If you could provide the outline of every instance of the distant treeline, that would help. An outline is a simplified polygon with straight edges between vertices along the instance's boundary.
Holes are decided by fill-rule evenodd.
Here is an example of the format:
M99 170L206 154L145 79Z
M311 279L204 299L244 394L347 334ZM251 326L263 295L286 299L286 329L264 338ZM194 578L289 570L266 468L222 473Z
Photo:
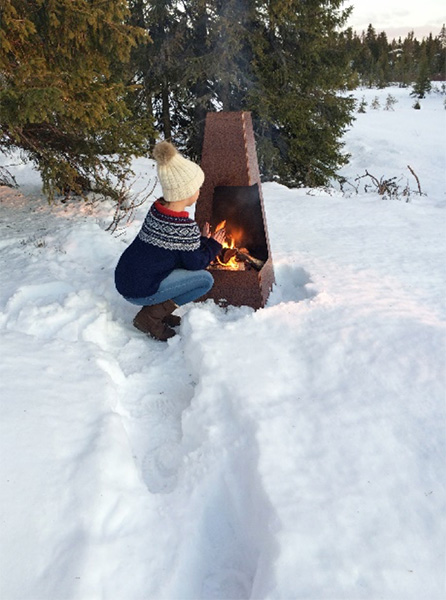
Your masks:
M444 23L437 37L431 34L420 41L416 39L414 33L410 32L404 39L400 38L389 41L385 32L377 33L371 23L366 30L359 35L350 28L345 31L342 36L348 52L351 58L351 66L358 79L359 84L371 87L384 87L390 83L398 83L405 87L421 80L446 81L446 28Z

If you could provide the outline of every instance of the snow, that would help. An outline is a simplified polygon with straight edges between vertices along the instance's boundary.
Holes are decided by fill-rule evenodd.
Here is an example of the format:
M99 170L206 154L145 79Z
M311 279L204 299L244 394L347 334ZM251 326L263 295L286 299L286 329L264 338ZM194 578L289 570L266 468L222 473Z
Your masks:
M118 296L113 287L113 269L121 252L138 231L149 203L138 208L133 221L114 235L106 231L114 210L110 203L48 204L40 193L40 180L32 165L22 163L12 169L21 189L0 188L2 285L0 289L1 391L0 597L4 600L263 600L439 600L445 597L446 401L445 270L445 114L442 95L434 92L414 111L408 89L391 89L355 91L358 98L379 96L382 108L361 113L344 139L353 159L342 172L354 185L325 190L289 189L276 183L264 184L265 206L277 281L265 309L221 308L210 301L183 307L180 334L165 344L149 339L131 326L136 309ZM354 179L367 171L379 179L395 177L416 192L418 185L406 166L413 168L426 195L386 200ZM135 193L155 175L151 160L135 160ZM399 100L392 111L382 110L389 92Z

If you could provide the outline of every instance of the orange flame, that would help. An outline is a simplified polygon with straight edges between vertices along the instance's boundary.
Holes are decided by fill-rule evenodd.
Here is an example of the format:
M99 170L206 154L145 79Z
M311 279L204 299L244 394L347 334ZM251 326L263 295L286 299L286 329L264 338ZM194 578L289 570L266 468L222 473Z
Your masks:
M226 226L226 220L224 220L218 224L215 229L216 232L220 231L222 229Z
M218 263L228 269L233 270L239 270L240 263L237 261L236 256L232 256L226 263L222 261L218 255L217 257ZM226 237L226 238L222 245L224 249L235 249L235 240L231 237ZM220 222L216 227L216 232L224 228L226 224L226 220Z

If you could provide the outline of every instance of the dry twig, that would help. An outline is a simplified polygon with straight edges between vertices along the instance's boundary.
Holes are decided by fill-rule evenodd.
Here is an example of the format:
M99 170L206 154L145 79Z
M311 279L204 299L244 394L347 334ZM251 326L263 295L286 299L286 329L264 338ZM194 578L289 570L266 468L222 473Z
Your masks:
M134 217L135 210L144 204L152 195L156 186L157 180L153 183L150 181L142 191L136 194L132 195L127 182L123 181L118 192L118 197L112 221L106 230L115 233L119 227L125 227L130 224Z
M416 180L418 188L418 192L420 195L424 195L422 193L420 182L418 177L410 165L407 165L407 167L412 174Z

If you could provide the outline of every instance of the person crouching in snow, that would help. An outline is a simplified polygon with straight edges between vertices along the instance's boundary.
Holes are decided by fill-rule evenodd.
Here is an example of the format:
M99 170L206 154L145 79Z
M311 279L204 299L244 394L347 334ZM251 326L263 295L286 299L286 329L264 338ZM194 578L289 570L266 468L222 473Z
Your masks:
M155 146L153 156L157 163L157 174L164 195L152 205L137 237L121 256L115 270L115 284L119 293L130 303L143 307L135 317L133 323L136 328L158 340L166 341L176 334L172 327L180 324L180 317L172 314L175 309L202 296L210 290L213 284L213 278L206 268L221 250L225 235L224 229L211 234L207 222L201 234L197 223L189 218L186 208L191 206L197 201L204 178L204 173L198 165L182 156L171 143L164 141Z

